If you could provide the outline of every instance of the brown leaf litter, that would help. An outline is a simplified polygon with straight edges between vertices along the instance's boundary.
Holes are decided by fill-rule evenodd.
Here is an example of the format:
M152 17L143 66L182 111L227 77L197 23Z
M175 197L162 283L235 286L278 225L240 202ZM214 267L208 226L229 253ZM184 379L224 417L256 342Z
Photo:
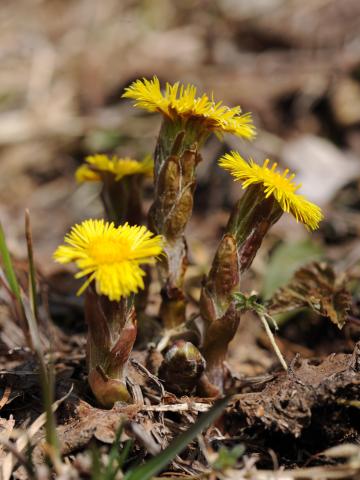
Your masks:
M309 307L319 314L328 318L341 329L345 325L351 305L351 295L346 287L347 279L345 275L337 276L333 268L325 262L314 262L299 269L295 274L289 284L275 292L269 303L269 313L274 314L305 307Z
M296 437L300 436L305 428L311 424L314 410L331 406L337 408L340 401L346 404L346 400L358 399L360 395L360 343L358 343L352 355L342 354L332 354L322 361L307 359L301 359L296 357L292 364L288 374L282 373L268 383L264 389L260 392L240 394L234 397L235 409L243 415L249 425L259 424L268 429L292 434ZM360 432L354 427L354 434L358 437Z

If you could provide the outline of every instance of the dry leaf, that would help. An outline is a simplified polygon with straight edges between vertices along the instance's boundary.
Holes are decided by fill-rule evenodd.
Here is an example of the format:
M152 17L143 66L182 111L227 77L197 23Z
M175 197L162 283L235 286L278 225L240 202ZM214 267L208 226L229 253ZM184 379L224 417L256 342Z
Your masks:
M343 276L337 277L332 267L324 262L314 262L300 269L296 272L288 285L276 291L270 300L267 306L268 312L272 315L304 307L309 307L319 314L323 316L329 317L331 321L341 329L347 321L348 312L351 306L351 296L346 287L346 278Z

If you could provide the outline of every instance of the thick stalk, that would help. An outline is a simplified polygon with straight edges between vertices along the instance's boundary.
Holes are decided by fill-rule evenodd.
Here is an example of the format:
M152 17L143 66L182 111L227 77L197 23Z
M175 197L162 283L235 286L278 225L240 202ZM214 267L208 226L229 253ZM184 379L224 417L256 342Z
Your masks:
M142 206L142 194L143 174L136 174L123 177L120 181L116 181L113 174L104 172L102 175L103 185L101 193L101 197L108 220L114 222L117 227L127 222L131 225L144 225L144 218ZM143 267L147 273L144 281L145 285L144 289L140 291L136 297L136 309L138 313L145 311L148 295L150 278L149 274L149 266Z
M110 301L107 297L97 294L93 285L86 290L85 305L85 315L88 326L87 361L89 374L88 380L91 388L96 398L103 406L110 407L117 401L129 402L131 398L126 387L126 365L136 338L137 328L135 310L130 299L122 299L118 302Z
M140 225L143 223L142 200L142 185L143 175L132 175L123 177L120 181L116 181L114 175L107 173L102 174L103 186L101 196L108 219L118 225L128 222L131 225Z
M212 267L208 276L204 281L200 302L201 313L205 323L205 334L202 351L207 363L207 376L210 382L218 389L219 393L223 392L224 370L223 363L227 354L229 343L233 339L239 324L241 314L236 310L232 294L240 290L241 276L249 269L265 235L273 224L280 218L282 211L279 205L273 197L265 198L261 189L256 186L248 188L235 207L228 223L226 233L222 239L215 256Z
M179 325L185 321L185 301L183 289L184 277L187 266L187 246L184 234L185 228L191 216L193 207L193 197L195 186L195 169L197 164L201 159L198 151L208 134L195 122L189 122L185 124L179 120L175 121L164 119L155 152L154 178L155 182L155 199L149 213L149 224L151 229L158 234L163 235L165 242L164 251L165 255L159 265L162 288L162 303L160 314L165 328L170 329Z

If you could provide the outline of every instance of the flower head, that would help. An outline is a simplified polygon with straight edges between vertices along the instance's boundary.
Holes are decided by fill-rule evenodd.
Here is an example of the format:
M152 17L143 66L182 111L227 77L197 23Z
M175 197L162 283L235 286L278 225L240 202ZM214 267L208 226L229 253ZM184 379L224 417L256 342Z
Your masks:
M255 135L255 130L250 113L242 114L239 106L231 108L223 105L222 102L216 102L206 94L196 97L197 91L195 86L188 84L186 87L178 82L172 85L166 82L165 92L161 92L160 83L158 79L155 75L152 80L143 79L136 80L126 89L122 97L136 100L134 106L153 112L160 112L167 117L171 119L179 117L185 120L191 118L195 118L201 121L209 131L212 131L221 136L225 132L249 139L252 139Z
M149 155L141 162L135 160L127 157L123 158L113 157L110 159L108 156L101 154L86 157L86 163L80 166L75 173L76 180L80 183L87 181L101 181L101 173L109 173L114 175L116 181L121 180L124 176L138 174L142 174L146 176L151 176L153 169L153 159Z
M126 224L116 227L111 223L100 220L89 219L73 227L71 231L65 238L66 245L59 246L54 254L54 259L60 263L74 262L80 271L74 277L79 278L89 276L77 294L81 294L94 279L97 292L106 296L111 300L119 301L121 297L125 297L144 288L143 278L146 273L141 269L140 264L153 264L162 251L162 241L161 236L155 236L144 226L130 226Z
M297 193L301 185L297 185L293 181L295 174L289 174L288 168L281 173L277 171L277 163L275 163L269 168L269 159L265 160L262 166L255 163L252 159L248 162L241 157L239 153L233 152L224 155L219 161L219 165L230 172L236 179L243 182L242 188L245 189L251 185L258 184L263 185L266 199L272 194L284 212L292 213L296 220L305 224L309 229L314 230L318 228L319 224L323 217L321 210L318 206L310 202L303 196Z

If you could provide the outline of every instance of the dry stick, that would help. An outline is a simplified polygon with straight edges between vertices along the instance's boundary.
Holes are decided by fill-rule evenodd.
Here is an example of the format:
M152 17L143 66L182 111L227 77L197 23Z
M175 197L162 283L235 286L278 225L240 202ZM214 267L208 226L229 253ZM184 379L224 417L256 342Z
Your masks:
M338 480L343 479L356 478L360 471L360 468L358 464L352 464L350 460L347 463L338 465L313 467L307 468L279 470L271 472L268 470L260 470L254 469L246 471L230 470L227 478L230 480L235 480L239 478L256 478L256 480L267 480L271 479L282 480L287 480L292 479L292 480L308 478L309 479L317 479L322 478Z
M12 390L10 386L8 385L7 385L4 390L2 398L0 400L0 410L6 405L8 401Z
M265 315L261 314L259 314L259 316L262 322L266 332L268 336L272 346L281 364L285 371L287 371L288 367L280 350L277 344L276 343L275 338L269 326Z
M25 211L25 231L27 246L28 257L29 267L29 285L31 304L34 316L37 322L38 320L38 313L36 293L36 274L34 261L33 248L32 234L30 220L30 213L27 208Z
M184 412L188 411L201 412L205 412L210 409L212 405L207 403L193 402L186 402L188 403L183 403L168 405L163 404L159 405L142 405L140 410L143 411L166 412Z
M5 459L11 455L16 458L18 463L24 467L28 476L31 480L35 478L32 470L32 466L28 459L16 448L15 444L7 440L0 437L0 442L9 452L6 458ZM1 479L5 479L4 470L3 468L2 472ZM7 474L7 470L5 470L5 474Z

